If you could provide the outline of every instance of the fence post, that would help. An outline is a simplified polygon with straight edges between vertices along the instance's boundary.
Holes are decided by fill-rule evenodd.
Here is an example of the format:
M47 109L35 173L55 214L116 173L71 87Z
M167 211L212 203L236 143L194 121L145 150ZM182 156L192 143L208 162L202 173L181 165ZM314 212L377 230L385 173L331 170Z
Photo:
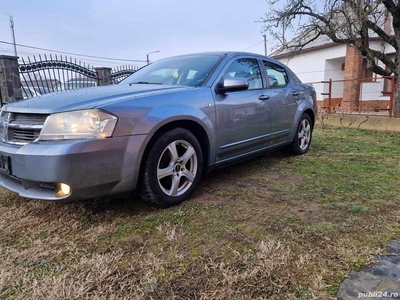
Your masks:
M329 115L331 113L332 99L332 79L328 80L330 81L321 81L321 83L328 83L328 92L326 93L321 93L321 95L326 96L328 96L328 107L327 111ZM325 100L324 101L325 103Z
M97 67L99 68L95 68L97 74L98 80L98 84L101 86L114 84L112 82L111 72L112 68L106 67Z
M394 94L395 82L395 78L396 77L392 76L390 78L390 92L389 109L389 116L391 119L392 115L393 106Z
M328 113L331 113L332 103L332 80L330 77L329 84L329 93L328 104L329 108L328 109Z
M0 87L1 103L5 104L19 100L23 99L22 95L21 82L19 74L18 57L12 56L0 55Z

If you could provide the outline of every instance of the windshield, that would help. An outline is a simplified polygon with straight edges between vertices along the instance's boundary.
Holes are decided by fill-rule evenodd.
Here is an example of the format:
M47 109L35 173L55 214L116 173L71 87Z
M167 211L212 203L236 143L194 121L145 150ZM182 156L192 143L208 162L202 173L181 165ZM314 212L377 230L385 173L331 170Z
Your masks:
M186 56L174 57L161 60L147 66L137 71L121 82L124 84L151 84L174 85L182 85L201 86L221 56L215 55L190 55Z

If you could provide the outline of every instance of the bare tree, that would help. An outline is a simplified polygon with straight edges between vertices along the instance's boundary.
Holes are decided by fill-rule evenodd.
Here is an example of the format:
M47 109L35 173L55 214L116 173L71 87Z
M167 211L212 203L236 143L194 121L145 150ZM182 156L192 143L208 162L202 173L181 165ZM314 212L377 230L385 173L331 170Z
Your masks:
M324 36L329 38L335 43L352 45L358 49L367 60L367 67L372 71L383 76L394 75L396 84L394 94L393 113L394 117L400 117L400 6L400 0L286 0L285 2L277 0L267 0L269 7L268 11L261 20L264 24L264 29L270 33L277 41L282 51L288 51L292 57L308 45ZM393 47L396 52L394 61L383 51L372 48L370 44L371 40L376 38ZM391 28L387 29L384 24L391 21ZM288 40L288 35L292 34L296 38Z

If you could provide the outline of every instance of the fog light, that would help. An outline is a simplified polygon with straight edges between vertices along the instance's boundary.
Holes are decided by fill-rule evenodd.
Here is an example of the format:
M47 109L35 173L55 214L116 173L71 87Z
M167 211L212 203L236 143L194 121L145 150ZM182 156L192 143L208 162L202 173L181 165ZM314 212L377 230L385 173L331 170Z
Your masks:
M71 190L70 186L64 183L61 183L60 186L60 188L63 194L65 195L69 195L71 191Z

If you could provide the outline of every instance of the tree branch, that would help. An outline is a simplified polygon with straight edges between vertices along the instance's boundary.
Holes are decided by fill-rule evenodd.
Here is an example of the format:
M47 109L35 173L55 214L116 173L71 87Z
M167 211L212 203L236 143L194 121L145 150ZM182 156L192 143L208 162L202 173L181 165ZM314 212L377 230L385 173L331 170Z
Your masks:
M399 13L398 20L400 25L400 8L398 11L397 0L384 0L380 1L370 0L324 0L325 5L323 12L318 8L319 0L287 0L284 6L277 9L270 9L262 20L265 25L265 29L270 31L272 35L278 39L282 47L281 50L288 50L290 56L292 57L306 47L323 36L327 37L335 43L341 44L354 45L367 59L369 69L378 74L384 75L397 74L396 67L398 62L393 62L386 53L371 48L370 41L370 34L374 34L382 39L382 41L393 47L396 51L400 51L400 26L399 27L398 36L392 36L383 29L384 24L386 20L386 8L390 9ZM292 30L296 38L288 42L286 40L288 30ZM387 70L376 62L381 61L387 68ZM292 25L298 20L299 26L296 28ZM269 4L273 5L275 0L269 0Z
M383 0L382 2L384 5L392 15L398 13L396 12L400 9L399 8L398 4L396 5L393 0Z
M388 34L378 26L377 25L377 24L369 20L366 20L366 26L372 30L380 37L386 42L390 45L395 49L398 50L399 48L398 44L396 40L393 36L391 36Z

